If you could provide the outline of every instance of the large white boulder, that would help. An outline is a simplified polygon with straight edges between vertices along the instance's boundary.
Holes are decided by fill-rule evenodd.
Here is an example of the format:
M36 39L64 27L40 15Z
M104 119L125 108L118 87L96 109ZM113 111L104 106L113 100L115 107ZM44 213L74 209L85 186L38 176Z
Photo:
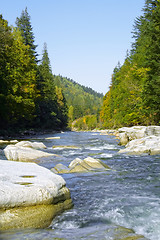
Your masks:
M4 150L5 155L8 160L15 161L22 161L27 162L32 161L39 158L45 157L54 156L54 154L49 153L35 149L27 147L24 147L12 145L8 145Z
M20 147L27 147L37 149L46 149L46 146L41 142L35 142L25 141L21 141L17 143L16 142L15 146Z
M0 230L12 228L26 228L30 227L34 228L45 227L49 225L56 214L72 206L72 202L70 198L70 194L68 189L66 188L66 184L63 178L55 174L49 170L34 163L13 162L11 161L0 160Z
M120 153L135 154L141 154L145 153L153 155L156 154L160 154L160 137L159 137L152 135L153 136L148 136L140 139L136 139L131 141L127 144L125 149L122 149L118 152Z

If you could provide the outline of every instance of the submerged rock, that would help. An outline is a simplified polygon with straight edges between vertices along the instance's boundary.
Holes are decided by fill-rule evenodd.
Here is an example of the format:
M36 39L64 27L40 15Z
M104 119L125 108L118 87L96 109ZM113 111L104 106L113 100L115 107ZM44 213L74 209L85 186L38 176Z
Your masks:
M52 169L50 169L54 172L61 173L70 173L87 172L101 170L109 170L110 168L104 163L98 159L94 159L94 158L89 157L82 160L79 158L74 159L69 165L69 167L67 167L62 164L58 164Z
M8 160L15 161L20 161L25 162L32 161L39 158L45 157L54 156L54 154L49 153L34 149L27 147L21 147L13 145L8 145L4 150L5 155Z
M112 239L117 240L146 240L144 239L148 240L142 235L137 234L131 229L120 226L116 226L108 230L112 233Z
M0 138L0 144L13 144L18 143L18 140L1 140Z
M55 172L60 173L68 173L70 169L69 168L62 164L57 164L54 168L53 172L55 169Z
M79 147L75 146L70 145L72 146L67 145L69 146L65 145L66 146L62 145L55 145L51 147L55 149L57 148L64 149L79 149Z
M12 162L10 161L0 160L0 225L0 230L12 229L17 228L44 228L49 226L54 216L63 211L72 207L72 201L70 197L70 193L63 178L53 173L49 170L36 164L32 163Z
M59 139L61 138L59 137L49 137L44 139L46 139L46 140Z

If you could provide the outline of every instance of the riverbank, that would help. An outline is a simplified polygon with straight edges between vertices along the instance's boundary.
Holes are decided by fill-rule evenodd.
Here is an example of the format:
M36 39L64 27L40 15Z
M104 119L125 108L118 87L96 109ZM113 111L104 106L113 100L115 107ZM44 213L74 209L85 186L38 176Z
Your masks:
M54 134L58 133L62 131L69 131L70 129L57 130L49 129L45 130L39 129L13 129L9 130L0 130L0 140L4 140L21 139L29 139L35 137L39 135L50 134Z

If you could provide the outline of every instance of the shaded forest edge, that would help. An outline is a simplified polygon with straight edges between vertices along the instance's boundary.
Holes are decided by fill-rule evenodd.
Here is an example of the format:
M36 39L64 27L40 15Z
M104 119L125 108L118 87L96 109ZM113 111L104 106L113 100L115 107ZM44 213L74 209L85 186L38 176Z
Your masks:
M133 36L134 42L132 45L131 51L128 53L123 65L121 66L119 62L113 72L110 88L104 97L103 101L103 105L101 113L101 118L104 128L117 128L122 126L145 125L160 125L160 0L146 0L142 15L135 20L133 31Z
M98 93L90 88L81 85L70 79L60 76L53 75L52 71L46 43L45 42L42 54L42 59L39 60L34 39L34 35L30 19L27 8L22 13L20 17L16 19L16 27L9 26L7 21L0 14L0 136L8 136L17 135L36 134L36 132L42 132L66 130L71 126L72 121L87 114L92 115L98 115L102 104L103 98L103 94Z

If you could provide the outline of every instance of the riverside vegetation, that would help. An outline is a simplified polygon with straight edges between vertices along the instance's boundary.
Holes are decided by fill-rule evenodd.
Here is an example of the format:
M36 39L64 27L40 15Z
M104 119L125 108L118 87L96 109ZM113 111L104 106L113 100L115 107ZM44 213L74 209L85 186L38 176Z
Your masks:
M118 64L113 71L112 80L109 90L104 97L103 105L101 113L101 118L103 121L103 126L106 128L139 125L152 125L150 124L158 125L160 122L160 0L146 0L143 10L143 15L137 18L134 25L133 36L135 40L133 44L130 53L128 53L123 65Z
M21 131L33 129L50 130L56 130L65 129L70 126L72 121L85 115L97 115L102 104L103 95L96 92L90 88L81 85L65 77L52 75L52 71L46 43L45 42L41 60L38 59L38 55L36 51L36 46L34 42L34 35L31 24L30 17L26 8L21 15L16 21L16 27L9 26L7 20L3 19L2 14L0 17L0 104L0 135L6 135Z
M65 129L69 126L79 130L91 130L95 128L118 128L123 126L144 125L159 125L160 121L160 66L159 62L160 56L160 0L146 0L142 16L138 17L135 21L133 32L134 41L131 50L128 54L123 64L118 63L113 72L110 88L104 97L90 88L85 87L66 77L53 75L47 49L47 45L45 42L41 61L38 59L38 55L34 41L34 35L29 15L26 8L21 15L16 21L16 27L9 26L7 21L0 15L0 117L0 133L5 135L19 130L34 129L42 129L56 130Z

